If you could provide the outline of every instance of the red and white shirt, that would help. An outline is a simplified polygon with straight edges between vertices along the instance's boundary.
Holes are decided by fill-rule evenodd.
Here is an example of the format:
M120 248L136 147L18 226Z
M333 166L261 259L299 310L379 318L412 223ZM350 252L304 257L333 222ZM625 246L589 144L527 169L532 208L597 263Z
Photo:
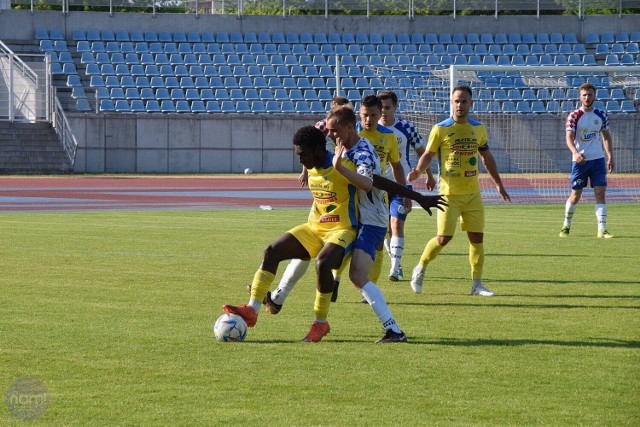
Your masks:
M605 156L600 136L601 130L608 130L609 126L607 113L603 110L594 108L591 112L586 112L581 109L575 110L568 115L566 123L566 132L570 131L575 133L574 143L576 150L584 156L586 160L593 160L601 158Z

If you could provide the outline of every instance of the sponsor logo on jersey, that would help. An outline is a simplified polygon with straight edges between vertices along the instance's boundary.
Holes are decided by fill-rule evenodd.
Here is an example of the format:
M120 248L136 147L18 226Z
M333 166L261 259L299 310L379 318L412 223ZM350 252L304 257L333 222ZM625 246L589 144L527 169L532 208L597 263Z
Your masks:
M340 222L340 216L338 215L326 215L321 217L319 222L322 223L335 223Z
M475 170L471 171L465 171L464 174L465 177L470 177L475 176L477 175L477 171Z

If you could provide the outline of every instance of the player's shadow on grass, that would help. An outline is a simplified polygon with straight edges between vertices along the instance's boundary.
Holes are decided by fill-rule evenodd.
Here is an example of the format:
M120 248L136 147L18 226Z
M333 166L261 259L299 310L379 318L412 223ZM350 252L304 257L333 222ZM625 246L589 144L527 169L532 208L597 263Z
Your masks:
M535 304L520 304L516 303L512 304L494 302L500 297L492 297L491 302L484 299L482 303L476 303L430 302L389 302L390 305L405 306L438 307L476 307L499 308L512 308L516 309L529 308L552 309L577 309L581 308L592 309L623 309L640 310L640 306L616 306L596 305L574 304L549 304L545 303ZM484 297L475 297L479 299ZM580 299L580 296L575 297Z
M592 347L615 348L640 348L640 341L626 340L602 339L596 339L585 341L542 340L532 339L485 339L481 338L477 339L443 338L431 340L411 339L410 337L409 344L420 345L434 345L443 346L478 347L486 346L505 347L515 346L538 345L568 347Z

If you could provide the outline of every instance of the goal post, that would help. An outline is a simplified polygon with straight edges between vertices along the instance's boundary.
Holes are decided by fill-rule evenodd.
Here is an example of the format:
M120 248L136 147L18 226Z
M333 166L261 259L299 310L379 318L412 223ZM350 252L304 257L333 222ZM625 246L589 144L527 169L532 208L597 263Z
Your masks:
M578 107L578 86L587 81L593 82L597 89L597 106L608 111L615 163L614 172L608 176L607 202L640 202L640 131L639 97L640 93L640 66L517 66L495 65L454 65L442 69L407 67L371 67L384 88L396 92L400 98L399 115L415 123L424 139L428 138L431 127L450 115L450 93L455 86L464 84L472 88L474 102L471 115L486 125L489 135L489 146L495 158L502 177L514 203L556 203L566 201L569 193L569 177L571 159L565 144L565 124L567 113ZM501 200L489 176L481 164L481 184L485 201L491 203ZM593 201L593 191L585 190L583 197L585 201ZM422 191L427 191L423 182L416 182L414 187ZM413 152L413 165L417 161Z

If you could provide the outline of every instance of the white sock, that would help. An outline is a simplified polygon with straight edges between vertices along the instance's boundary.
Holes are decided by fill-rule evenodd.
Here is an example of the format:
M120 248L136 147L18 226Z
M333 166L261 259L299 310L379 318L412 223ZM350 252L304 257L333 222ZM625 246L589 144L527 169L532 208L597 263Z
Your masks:
M569 200L568 199L565 205L565 214L563 226L566 227L570 227L572 222L572 219L577 208L577 204L571 204Z
M247 305L251 306L256 313L258 313L262 304L262 302L254 299L250 299L248 304Z
M391 329L395 332L400 333L401 331L397 325L395 320L386 302L382 293L376 285L369 281L365 286L360 289L360 292L372 308L374 312L382 324L385 330Z
M392 257L391 251L389 238L385 238L384 241L384 247L389 256Z
M310 260L293 259L286 268L280 281L277 289L271 293L271 298L273 302L279 305L283 304L288 295L305 273L310 265Z
M598 230L602 230L606 229L607 213L607 205L605 204L596 204L595 207L595 213L597 220Z
M403 237L392 236L390 240L391 269L392 272L399 272L401 265L401 261L403 254L405 238Z

